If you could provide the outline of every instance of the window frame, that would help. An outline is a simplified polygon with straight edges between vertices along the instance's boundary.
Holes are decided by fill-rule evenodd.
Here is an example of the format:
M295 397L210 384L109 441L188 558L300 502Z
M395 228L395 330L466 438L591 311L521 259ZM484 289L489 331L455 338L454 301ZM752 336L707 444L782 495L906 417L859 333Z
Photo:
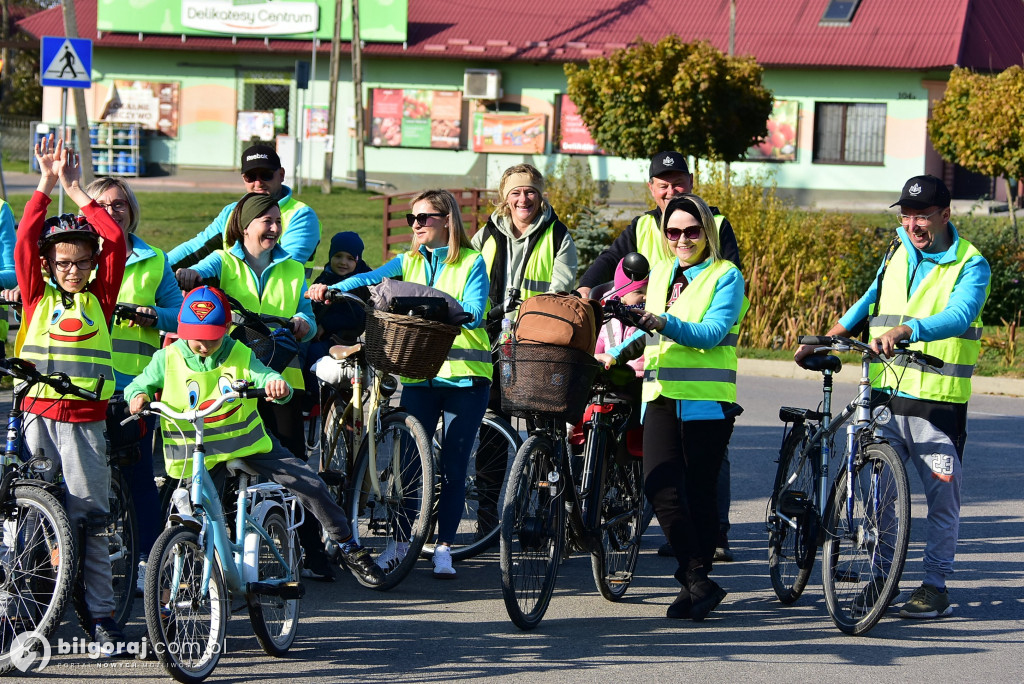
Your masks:
M888 109L886 102L857 102L815 101L813 140L811 154L811 164L827 164L831 165L880 167L885 165L886 128ZM882 123L879 156L877 161L846 160L847 148L849 115L850 109L857 106L874 106L882 108ZM821 159L821 146L819 142L821 127L823 123L822 106L842 106L842 118L840 126L839 153L839 159Z

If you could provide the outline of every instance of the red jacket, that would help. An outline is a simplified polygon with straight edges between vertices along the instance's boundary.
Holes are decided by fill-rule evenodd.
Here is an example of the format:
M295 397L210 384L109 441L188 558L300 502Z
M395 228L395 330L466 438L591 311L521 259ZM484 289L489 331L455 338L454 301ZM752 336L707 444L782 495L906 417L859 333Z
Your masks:
M37 305L49 284L41 269L38 242L46 216L46 211L51 201L45 194L36 190L27 204L18 228L14 255L17 280L20 288L23 307L22 325L27 328L32 320ZM85 288L97 297L109 326L124 274L126 261L126 244L122 230L102 207L92 201L82 208L82 213L103 239L97 265L96 277ZM26 402L25 411L55 420L65 422L92 422L106 419L107 401L86 401L78 399L47 399L39 398ZM106 382L115 382L112 376Z

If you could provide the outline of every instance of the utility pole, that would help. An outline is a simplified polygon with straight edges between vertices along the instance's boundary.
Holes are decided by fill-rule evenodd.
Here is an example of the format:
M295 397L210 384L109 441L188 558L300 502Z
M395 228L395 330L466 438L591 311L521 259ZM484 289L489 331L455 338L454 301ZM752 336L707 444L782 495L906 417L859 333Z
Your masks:
M333 32L331 46L329 73L329 95L327 125L328 125L327 133L329 144L328 150L324 153L324 169L321 187L322 194L330 194L332 187L333 165L334 150L337 146L336 136L337 100L340 54L340 39L342 4L342 0L336 0Z
M73 92L76 121L76 127L77 151L80 155L82 188L91 183L94 177L88 117L83 88L72 88ZM74 4L74 0L62 0L63 17L66 38L78 38Z
M364 132L364 124L362 98L361 36L359 26L359 0L352 0L352 75L354 94L356 146L356 189L364 192L366 188Z

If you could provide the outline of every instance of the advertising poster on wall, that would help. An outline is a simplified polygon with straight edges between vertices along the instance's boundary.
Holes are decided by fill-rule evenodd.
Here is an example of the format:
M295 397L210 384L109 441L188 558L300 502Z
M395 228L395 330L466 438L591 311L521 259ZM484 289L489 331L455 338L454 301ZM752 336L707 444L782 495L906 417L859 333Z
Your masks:
M324 107L305 107L305 135L306 139L326 137L328 130L328 109Z
M398 90L388 89L374 89L372 93L370 143L375 146L392 146L445 149L459 149L461 136L462 91L440 91L417 89Z
M558 138L558 151L567 154L603 154L591 136L587 127L574 104L567 94L560 94L558 102L559 117Z
M138 123L143 129L156 131L171 138L176 138L178 132L179 84L175 82L160 82L115 80L103 105L100 120L118 123Z
M478 152L542 154L545 150L546 134L546 116L542 114L502 114L479 112L474 115L473 144L473 151Z
M747 154L747 161L796 161L798 123L799 119L799 102L790 100L775 100L772 113L767 122L768 133L764 141L749 148Z
M267 142L275 140L275 116L273 111L239 111L237 117L237 131L238 139L243 142L248 142L255 139Z

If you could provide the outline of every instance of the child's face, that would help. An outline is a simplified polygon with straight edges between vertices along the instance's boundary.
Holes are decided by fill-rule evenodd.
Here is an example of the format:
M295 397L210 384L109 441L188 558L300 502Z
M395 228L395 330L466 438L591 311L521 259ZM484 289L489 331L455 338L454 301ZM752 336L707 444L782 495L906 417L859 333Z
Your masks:
M68 293L75 293L82 291L88 283L92 271L95 266L95 255L91 246L84 244L72 242L62 242L51 246L48 251L47 259L43 259L43 266L51 275L57 284Z
M339 251L331 256L330 263L331 268L334 273L339 276L346 276L353 273L357 265L358 259L350 253L343 251Z
M628 306L641 306L645 304L646 298L646 285L621 297L621 301Z
M223 342L223 337L213 340L195 340L191 339L187 341L189 347L194 353L203 358L207 358L213 354L219 349Z

